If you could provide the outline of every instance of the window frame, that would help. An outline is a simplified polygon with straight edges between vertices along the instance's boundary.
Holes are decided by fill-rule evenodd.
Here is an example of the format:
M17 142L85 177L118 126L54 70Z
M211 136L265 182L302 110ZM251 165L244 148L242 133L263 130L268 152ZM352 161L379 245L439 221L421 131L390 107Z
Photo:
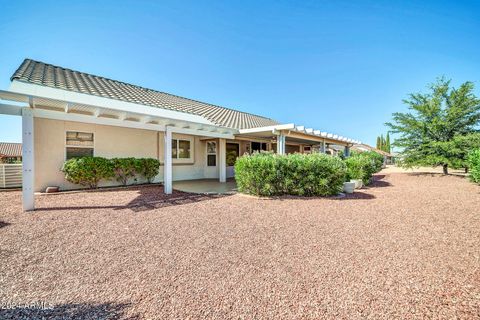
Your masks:
M218 145L216 141L206 141L206 166L209 167L217 167L217 163ZM214 155L215 157L215 165L209 165L208 159L210 155L211 156ZM215 153L209 152L208 144L211 143L215 144Z
M195 153L194 142L195 142L193 137L176 136L172 136L172 163L190 164L194 163L194 151ZM190 145L190 153L189 158L179 158L179 149L178 151L179 145L179 141L188 141ZM173 157L173 153L174 141L177 141L176 146L177 153L177 157Z
M66 129L64 133L64 160L66 161L70 159L67 159L67 148L75 148L92 149L92 156L96 156L96 151L95 140L96 142L95 136L95 132L81 131L76 130L72 129ZM93 145L91 146L71 145L68 144L67 141L68 132L81 133L88 134L92 134L93 140Z

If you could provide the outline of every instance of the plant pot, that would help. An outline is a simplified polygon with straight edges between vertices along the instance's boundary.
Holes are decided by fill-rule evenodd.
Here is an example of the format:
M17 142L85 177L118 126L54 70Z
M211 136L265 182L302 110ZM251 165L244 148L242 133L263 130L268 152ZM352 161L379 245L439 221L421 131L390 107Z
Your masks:
M355 189L359 189L363 187L363 183L361 179L352 179L349 181L355 183Z
M353 182L345 182L343 186L343 191L348 194L350 194L354 192L355 187L355 183Z

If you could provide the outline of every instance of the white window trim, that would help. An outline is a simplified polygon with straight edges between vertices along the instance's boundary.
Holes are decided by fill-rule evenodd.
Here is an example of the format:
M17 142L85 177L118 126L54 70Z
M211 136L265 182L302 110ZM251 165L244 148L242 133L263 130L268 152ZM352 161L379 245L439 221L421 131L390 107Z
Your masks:
M92 149L93 147L93 156L96 156L96 140L95 136L96 136L95 132L78 131L78 130L71 129L67 129L64 133L64 161L67 161L67 147L81 148ZM88 146L68 145L67 143L67 132L72 132L83 133L92 134L93 136L93 146Z
M177 141L181 140L190 142L190 157L188 158L173 158L173 151L172 154L172 162L173 164L178 163L184 164L186 163L190 164L194 162L194 151L195 153L194 142L195 142L193 137L176 136L172 136L172 147L173 145L173 140L177 140ZM178 143L177 145L177 157L178 155Z
M218 163L218 143L215 141L206 141L205 148L206 146L206 166L209 167L217 167ZM215 166L209 166L208 163L208 156L210 155L215 155ZM215 152L213 153L209 153L208 150L208 143L214 143L215 145Z

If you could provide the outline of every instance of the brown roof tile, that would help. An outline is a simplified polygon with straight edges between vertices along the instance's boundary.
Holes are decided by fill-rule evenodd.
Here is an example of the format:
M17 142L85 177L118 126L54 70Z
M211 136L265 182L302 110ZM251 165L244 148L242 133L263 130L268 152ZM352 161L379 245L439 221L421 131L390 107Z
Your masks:
M201 116L214 123L220 126L238 129L242 129L280 124L277 121L264 117L223 107L202 102L130 84L97 76L68 69L36 61L29 59L25 59L16 72L12 75L11 80L16 80L35 84L108 98L182 112Z

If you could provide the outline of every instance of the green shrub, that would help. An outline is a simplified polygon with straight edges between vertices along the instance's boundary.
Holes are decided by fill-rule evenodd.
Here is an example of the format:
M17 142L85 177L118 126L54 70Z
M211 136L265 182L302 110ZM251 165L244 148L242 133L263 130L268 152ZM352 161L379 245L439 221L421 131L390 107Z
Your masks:
M371 151L370 152L356 153L351 156L345 160L347 167L347 179L362 179L363 183L366 184L370 183L371 179L373 175L381 170L383 165L383 156L375 152Z
M471 181L472 181L476 183L480 183L480 149L476 149L476 150L471 151L468 156L467 161L470 174L469 176Z
M367 157L351 156L345 159L345 163L347 168L347 181L350 180L354 179L363 180L365 173L364 169L367 164L366 165L366 160L368 161Z
M127 185L129 179L135 176L137 167L138 160L134 158L114 158L110 160L112 164L114 173L116 180L120 182L124 185Z
M150 183L154 180L152 179L159 174L160 163L159 160L152 158L141 158L136 160L136 172L142 176Z
M113 166L110 160L100 157L84 157L80 158L74 158L65 162L61 170L64 172L66 180L75 184L79 184L83 186L87 186L91 188L95 188L98 186L98 182L103 179L108 179L114 176Z
M317 153L311 154L301 154L279 155L271 153L255 153L251 155L245 155L237 159L235 166L235 177L239 191L245 193L266 196L287 194L305 196L325 196L338 194L342 190L345 179L346 171L346 166L340 158Z

